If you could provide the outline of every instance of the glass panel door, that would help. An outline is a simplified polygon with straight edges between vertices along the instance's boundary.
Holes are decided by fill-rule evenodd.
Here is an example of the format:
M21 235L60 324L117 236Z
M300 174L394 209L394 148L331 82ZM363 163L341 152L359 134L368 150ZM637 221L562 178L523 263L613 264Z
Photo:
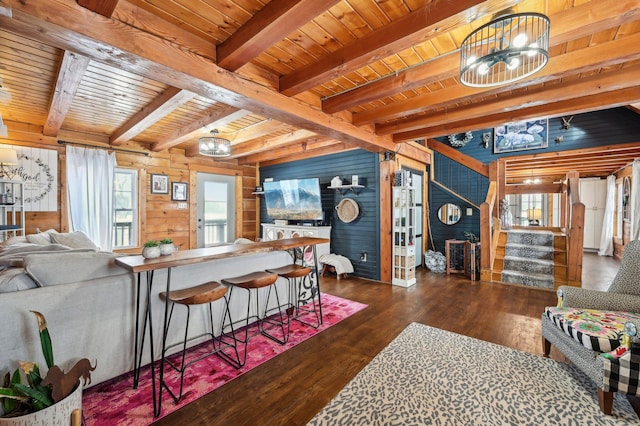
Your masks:
M235 241L235 177L233 176L198 173L197 178L197 248L206 247Z

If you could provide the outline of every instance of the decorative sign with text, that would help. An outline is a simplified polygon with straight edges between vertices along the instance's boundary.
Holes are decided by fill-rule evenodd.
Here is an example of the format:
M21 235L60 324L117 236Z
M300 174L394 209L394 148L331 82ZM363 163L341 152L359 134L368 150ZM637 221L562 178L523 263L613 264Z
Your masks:
M0 169L0 179L20 181L24 182L24 197L23 204L26 211L58 211L57 194L58 172L58 160L57 151L11 145L0 145L0 147L14 149L18 158L18 165L2 165ZM16 201L19 202L20 194L15 194Z

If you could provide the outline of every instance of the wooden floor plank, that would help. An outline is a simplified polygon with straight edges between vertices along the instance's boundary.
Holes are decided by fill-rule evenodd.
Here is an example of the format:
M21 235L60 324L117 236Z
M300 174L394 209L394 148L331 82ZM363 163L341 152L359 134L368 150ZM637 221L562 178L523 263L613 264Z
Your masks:
M417 322L529 352L541 355L540 315L546 305L556 305L555 292L518 286L469 281L457 275L434 274L423 268L418 268L416 285L408 289L357 278L338 280L333 277L325 277L322 282L324 292L368 304L367 308L325 331L157 422L156 425L190 424L227 425L304 425L323 407L381 350L388 344L411 322ZM588 253L584 259L585 269L584 287L606 289L620 262ZM556 359L565 359L553 348L551 356Z

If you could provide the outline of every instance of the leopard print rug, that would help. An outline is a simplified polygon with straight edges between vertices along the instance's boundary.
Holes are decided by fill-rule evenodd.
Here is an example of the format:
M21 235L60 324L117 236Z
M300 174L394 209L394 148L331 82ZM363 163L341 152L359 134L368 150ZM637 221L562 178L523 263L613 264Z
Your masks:
M613 416L606 416L598 407L597 389L593 382L573 366L539 356L416 323L412 323L371 361L333 400L312 419L310 425L549 425L639 425L640 421L625 396L617 394L614 399Z

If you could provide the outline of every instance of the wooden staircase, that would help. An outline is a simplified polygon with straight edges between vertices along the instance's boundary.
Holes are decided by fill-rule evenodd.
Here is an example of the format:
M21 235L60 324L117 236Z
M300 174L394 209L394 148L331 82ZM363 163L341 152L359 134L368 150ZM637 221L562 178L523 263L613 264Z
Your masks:
M568 258L567 253L567 236L558 228L546 228L540 228L554 233L554 288L556 289L560 286L568 284L567 273ZM507 231L501 230L498 241L491 277L493 282L501 282L504 263L505 250L507 239ZM518 227L513 227L517 229Z

